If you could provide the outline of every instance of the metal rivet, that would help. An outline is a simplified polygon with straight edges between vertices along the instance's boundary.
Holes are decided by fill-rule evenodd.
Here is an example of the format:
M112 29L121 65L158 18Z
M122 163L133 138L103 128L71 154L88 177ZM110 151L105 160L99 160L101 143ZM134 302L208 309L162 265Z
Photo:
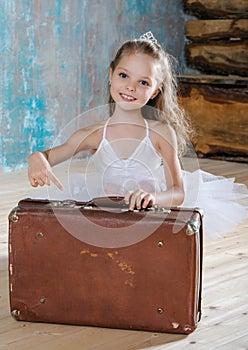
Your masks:
M186 324L184 327L184 331L187 332L191 331L192 330L191 326Z
M20 315L20 311L16 309L14 309L11 313L14 318L18 318Z
M164 312L164 309L160 307L158 309L157 307L157 311L160 315L161 314Z
M40 303L45 303L46 299L45 297L41 297L40 299Z
M11 214L10 212L9 219L9 220L15 223L17 223L19 219L19 218L16 213L17 212L12 212Z
M160 241L157 243L158 247L163 247L164 246L164 242L162 241Z
M175 330L176 329L179 327L179 323L175 322L172 322L172 326Z
M44 236L45 235L41 232L38 232L37 235L38 238L43 238Z

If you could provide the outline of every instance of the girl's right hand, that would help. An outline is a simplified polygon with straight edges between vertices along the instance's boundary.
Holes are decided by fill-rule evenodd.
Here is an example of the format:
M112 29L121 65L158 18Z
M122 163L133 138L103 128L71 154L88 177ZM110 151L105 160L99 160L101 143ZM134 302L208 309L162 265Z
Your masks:
M61 190L63 190L63 186L62 184L58 179L53 172L49 163L45 156L42 152L36 152L32 154L31 154L28 159L28 176L30 183L33 187L43 186L46 185L50 186L51 182L51 181Z

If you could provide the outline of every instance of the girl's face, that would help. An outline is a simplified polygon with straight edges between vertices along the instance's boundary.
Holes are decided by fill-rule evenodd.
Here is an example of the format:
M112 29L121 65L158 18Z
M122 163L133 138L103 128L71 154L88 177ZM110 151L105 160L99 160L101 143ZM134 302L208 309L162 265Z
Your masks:
M123 108L130 110L143 107L149 100L155 97L160 92L159 85L159 70L160 66L158 62L148 55L141 53L131 53L122 57L114 71L110 68L110 80L111 84L110 89L110 93L114 101Z

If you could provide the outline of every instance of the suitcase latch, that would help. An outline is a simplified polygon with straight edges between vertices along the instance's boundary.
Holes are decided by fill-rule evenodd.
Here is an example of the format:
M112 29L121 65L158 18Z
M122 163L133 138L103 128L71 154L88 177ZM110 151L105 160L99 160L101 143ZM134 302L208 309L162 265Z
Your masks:
M161 212L165 214L170 214L171 210L172 209L166 209L168 208L161 207L156 204L155 205L147 208L146 210L147 210L151 212Z
M76 201L68 199L66 200L54 200L50 201L47 205L51 207L58 208L81 208L81 206L78 206L76 202Z

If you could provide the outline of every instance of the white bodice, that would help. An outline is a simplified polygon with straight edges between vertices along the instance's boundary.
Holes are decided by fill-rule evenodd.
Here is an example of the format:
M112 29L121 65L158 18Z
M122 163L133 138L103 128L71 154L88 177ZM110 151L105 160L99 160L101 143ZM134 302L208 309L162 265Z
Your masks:
M147 121L145 119L146 129L146 135L139 143L131 155L125 159L120 158L116 153L110 141L106 137L106 130L110 119L108 119L103 129L103 137L97 150L93 157L94 166L99 180L101 181L100 185L106 194L124 195L126 191L141 188L147 191L158 191L165 190L165 178L161 158L154 147L149 136L149 126Z

